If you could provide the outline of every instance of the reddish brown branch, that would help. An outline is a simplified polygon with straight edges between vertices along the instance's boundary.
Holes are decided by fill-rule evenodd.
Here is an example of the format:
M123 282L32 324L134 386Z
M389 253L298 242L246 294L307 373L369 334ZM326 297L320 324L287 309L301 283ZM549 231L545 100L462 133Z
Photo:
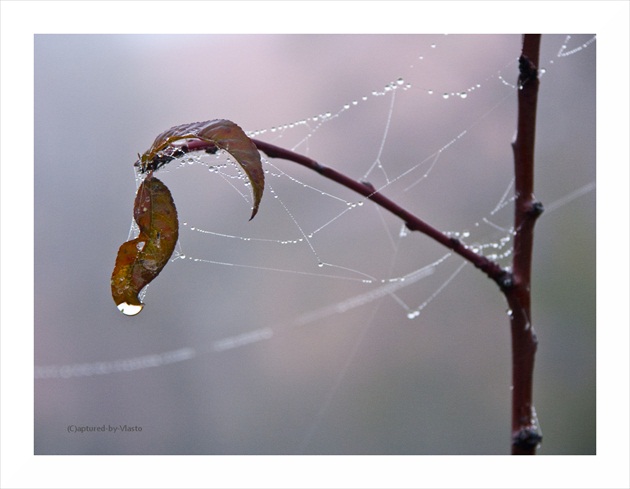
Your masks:
M519 78L517 135L513 145L515 172L515 191L516 195L514 225L515 232L512 270L513 286L504 290L511 312L512 360L512 454L534 454L542 439L537 422L533 405L533 382L534 360L537 347L537 341L532 324L531 315L531 269L533 245L533 232L536 219L543 211L542 203L536 201L533 193L534 179L534 158L537 98L539 82L538 77L538 66L540 35L525 35L523 41L523 50L520 59L520 74Z
M279 158L294 162L312 170L333 181L367 198L403 220L410 230L420 232L430 237L464 258L482 271L499 285L501 289L509 288L512 282L510 273L503 269L496 263L466 247L462 242L441 232L410 212L406 210L379 192L369 182L359 182L332 168L325 166L310 158L287 149L259 140L252 140L259 150L271 158ZM191 138L185 145L178 146L165 153L156 164L161 165L187 152L200 151L215 152L217 148L211 143Z
M418 217L403 208L376 190L370 183L357 181L331 168L327 167L308 157L263 141L253 140L260 151L264 152L268 157L285 159L299 164L317 172L323 176L340 184L362 195L403 220L409 230L420 232L432 238L461 256L485 273L498 284L502 289L511 284L511 276L496 263L466 247L460 240L450 237L428 224Z

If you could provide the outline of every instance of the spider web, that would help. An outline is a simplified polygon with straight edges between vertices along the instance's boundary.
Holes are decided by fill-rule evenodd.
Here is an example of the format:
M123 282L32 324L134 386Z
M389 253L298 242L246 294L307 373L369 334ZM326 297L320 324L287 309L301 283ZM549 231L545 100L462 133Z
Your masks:
M239 350L289 338L298 333L311 337L317 330L347 327L351 347L335 370L300 444L300 451L306 451L366 336L381 308L392 323L407 323L409 328L424 328L423 315L469 271L464 261L421 235L409 231L404 224L364 198L293 163L263 156L266 186L258 217L247 223L252 199L247 179L227 153L191 154L172 162L156 174L171 188L179 214L181 237L171 262L156 282L142 292L145 311L182 310L188 317L184 324L212 324L212 329L196 336L192 343L159 353L87 363L35 366L35 379L63 379L109 375L171 365ZM325 91L331 100L326 107L286 121L248 130L249 136L297 151L371 185L420 217L505 267L509 266L512 250L513 182L509 143L514 130L518 36L479 38L474 46L467 36L421 36L372 71L370 59L349 60L367 72L337 90L333 79ZM550 36L554 57L542 58L542 84L554 76L555 68L592 47L594 36ZM595 189L594 181L582 181L560 190L546 202L547 216ZM443 300L461 302L457 292Z
M336 251L329 256L320 249L319 238L334 240L330 234L349 221L374 219L359 213L369 201L361 196L344 193L311 175L296 176L293 164L262 156L267 180L266 207L275 224L271 232L264 224L251 233L235 234L184 218L181 229L189 234L181 239L173 261L186 260L212 267L230 267L346 281L364 284L369 290L297 316L288 325L299 326L388 297L399 305L406 318L415 319L433 301L464 268L461 259L446 251L433 260L400 274L378 274L370 269L336 260ZM374 133L376 153L361 166L367 167L359 180L372 182L379 192L408 193L429 182L432 172L454 163L451 158L446 161L442 156L463 139L477 137L476 131L492 113L513 100L516 87L504 74L515 72L516 62L513 58L484 78L470 84L438 90L409 81L428 56L441 48L442 42L436 41L425 46L426 58L423 53L407 68L408 78L399 77L330 111L266 129L249 131L249 137L264 139L307 155L320 133L334 131L338 121L347 118L354 124L358 118L351 113L362 105L378 105L385 115L380 130ZM459 103L485 90L495 90L496 103L478 115L454 137L433 143L433 152L421 151L401 168L386 156L392 120L402 104L426 104L428 99ZM476 251L508 267L514 230L508 224L512 216L513 179L509 179L491 210L480 211L477 219L464 229L448 233ZM213 157L191 154L175 162L179 169L197 166L220 178L236 196L251 205L247 179L229 155L221 153ZM405 226L376 208L380 225L374 232L384 234L390 245L391 266L395 266L396 258L402 242L410 235ZM437 267L456 262L455 270L443 277L421 301L411 302L403 300L396 292L433 275ZM240 333L213 342L213 351L221 351L270 338L288 326L277 325ZM211 241L213 250L242 248L243 259L232 261L206 254L186 253L190 240ZM269 266L265 257L257 264L246 260L262 247L280 249L281 263L294 263L287 255L296 255L295 266ZM593 36L576 46L568 35L557 51L558 59L578 53L595 41ZM594 188L593 181L548 206L551 210ZM318 209L317 216L302 214L310 208ZM293 196L296 187L304 195ZM554 58L547 62L553 66Z

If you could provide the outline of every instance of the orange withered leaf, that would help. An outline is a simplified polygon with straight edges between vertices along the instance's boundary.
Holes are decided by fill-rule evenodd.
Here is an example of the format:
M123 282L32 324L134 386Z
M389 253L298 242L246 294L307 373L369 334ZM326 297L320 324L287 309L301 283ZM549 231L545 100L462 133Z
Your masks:
M139 228L139 234L135 239L125 242L119 249L111 279L112 296L119 309L126 315L136 315L144 308L138 296L142 289L157 277L171 257L178 239L178 223L177 212L169 189L150 172L138 189L134 204L134 218Z

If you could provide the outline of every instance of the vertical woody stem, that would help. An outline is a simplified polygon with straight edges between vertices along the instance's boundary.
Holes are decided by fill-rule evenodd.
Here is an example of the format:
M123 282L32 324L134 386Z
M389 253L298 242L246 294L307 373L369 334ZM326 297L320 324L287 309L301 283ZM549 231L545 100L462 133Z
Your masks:
M534 360L537 347L537 341L531 319L531 271L534 223L543 210L542 204L535 200L533 191L534 183L534 157L537 99L539 82L538 77L538 67L540 35L524 35L519 77L517 134L513 144L515 171L515 190L516 194L514 251L512 267L512 283L503 289L510 308L512 347L512 454L534 454L542 439L538 425L532 399Z

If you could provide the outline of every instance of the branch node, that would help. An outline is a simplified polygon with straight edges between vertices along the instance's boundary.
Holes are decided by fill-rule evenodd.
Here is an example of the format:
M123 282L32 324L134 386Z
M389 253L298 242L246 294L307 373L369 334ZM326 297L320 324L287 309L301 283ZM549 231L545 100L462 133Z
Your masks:
M325 172L327 168L323 165L317 162L314 162L313 165L313 169L318 173L323 175Z
M541 444L543 438L537 427L533 426L529 426L521 429L513 435L512 439L512 443L513 447L523 450L527 451L535 449Z
M538 78L538 70L534 63L527 57L522 54L519 58L519 88L521 88L530 80Z
M504 271L495 279L500 288L504 292L506 292L514 287L514 274L506 270L502 270Z
M531 207L530 208L527 212L528 215L534 218L538 218L544 211L544 207L541 201L535 201L531 203Z
M454 237L449 237L449 241L452 249L454 250L462 246L462 242L458 238Z
M367 181L363 180L361 180L360 183L366 187L373 193L377 192L376 191L374 185Z

